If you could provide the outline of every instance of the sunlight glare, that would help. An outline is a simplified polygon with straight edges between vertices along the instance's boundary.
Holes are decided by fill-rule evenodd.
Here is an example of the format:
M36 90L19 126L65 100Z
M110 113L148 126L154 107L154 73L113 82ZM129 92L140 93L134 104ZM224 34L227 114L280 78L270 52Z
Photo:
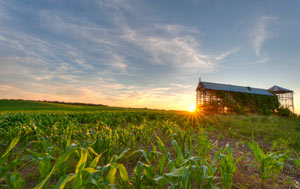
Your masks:
M196 108L197 107L193 104L191 104L189 110L191 112L195 112Z

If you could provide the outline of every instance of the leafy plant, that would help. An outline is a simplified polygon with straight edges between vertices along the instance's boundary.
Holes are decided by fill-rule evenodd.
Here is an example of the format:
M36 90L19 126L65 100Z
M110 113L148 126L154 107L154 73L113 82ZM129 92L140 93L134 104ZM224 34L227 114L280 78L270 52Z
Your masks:
M6 175L8 170L9 170L14 167L19 163L18 160L19 160L18 157L13 161L9 163L7 163L7 157L10 151L16 146L20 139L20 134L17 135L10 143L10 144L5 152L1 155L0 160L0 179ZM15 176L17 176L17 173L15 173ZM8 178L10 178L9 176Z
M293 163L294 163L298 170L300 170L300 158L297 154L297 158L292 159Z
M15 189L22 189L24 187L25 183L24 179L21 176L17 171L18 170L13 170L15 171L12 174L8 174L6 177L6 179L10 185L10 188Z
M236 160L235 161L232 152L232 151L229 145L226 145L225 149L223 151L220 155L220 160L218 169L219 169L221 175L223 188L228 189L230 189L232 186L232 180L233 174L236 170L236 164L244 157L242 156L240 157Z
M261 185L263 188L265 180L269 178L272 178L274 183L276 184L276 179L279 173L283 170L284 162L287 158L285 154L278 152L267 152L266 155L260 147L259 144L254 141L250 143L246 140L246 144L253 152L253 154L257 164L257 167L259 170L261 181Z

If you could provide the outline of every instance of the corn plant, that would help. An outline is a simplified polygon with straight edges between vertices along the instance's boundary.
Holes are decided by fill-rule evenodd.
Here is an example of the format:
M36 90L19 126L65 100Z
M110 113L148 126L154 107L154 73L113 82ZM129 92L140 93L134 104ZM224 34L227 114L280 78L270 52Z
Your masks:
M25 183L24 179L21 176L16 169L15 169L13 173L12 174L8 174L6 177L7 182L10 184L10 188L15 189L22 189L24 187Z
M69 158L72 153L75 153L73 152L79 148L75 145L70 145L67 151L60 156L60 157L56 159L55 165L53 166L51 170L47 175L35 188L36 189L41 189L46 185L48 184L49 180L51 177L60 166L61 165Z
M73 180L74 180L72 184L72 188L83 188L81 187L85 184L84 181L84 173L86 172L91 174L94 173L98 172L98 170L94 169L94 166L92 167L85 168L86 163L87 161L88 151L84 149L80 149L80 158L76 166L75 171L74 173L71 173L67 175L62 176L59 181L55 188L64 188L65 185L69 182ZM96 161L97 161L99 156L98 155L94 161ZM93 162L95 163L97 162Z
M246 140L246 144L253 152L254 157L256 161L257 165L256 165L259 170L261 181L261 186L264 187L264 183L268 178L272 178L275 185L277 184L276 179L278 175L283 169L285 159L287 158L285 154L278 152L271 153L267 151L266 155L260 147L259 144L254 141L250 143Z
M1 155L0 160L0 179L6 175L8 171L9 170L14 167L18 164L20 163L18 157L13 161L9 163L8 162L8 156L10 151L16 146L19 141L21 136L20 135L20 134L14 138L13 139L10 143L10 144L5 152Z
M218 169L219 169L221 175L222 183L224 189L230 189L232 186L232 180L233 174L236 170L236 164L244 157L240 157L236 160L235 161L232 152L232 151L229 145L226 145L225 149L223 151L220 155L220 160Z
M297 157L292 159L293 162L298 170L300 170L300 158L297 154Z
M196 137L196 139L198 146L198 156L199 156L205 159L209 159L209 152L214 148L207 136L205 132L204 134L204 131L201 131L200 134L199 133Z

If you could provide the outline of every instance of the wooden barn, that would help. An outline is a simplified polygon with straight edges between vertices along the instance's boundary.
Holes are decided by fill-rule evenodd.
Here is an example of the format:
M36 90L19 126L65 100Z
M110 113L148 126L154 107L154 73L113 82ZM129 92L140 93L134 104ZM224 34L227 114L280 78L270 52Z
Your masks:
M284 88L273 87L268 90L266 89L261 89L257 88L240 86L207 82L203 82L200 78L196 91L196 107L198 111L231 113L229 112L262 113L269 114L273 112L284 102L290 97L290 93L285 93L281 90ZM285 90L285 92L291 91L289 90ZM284 96L282 94L289 94ZM290 107L290 103L288 106Z

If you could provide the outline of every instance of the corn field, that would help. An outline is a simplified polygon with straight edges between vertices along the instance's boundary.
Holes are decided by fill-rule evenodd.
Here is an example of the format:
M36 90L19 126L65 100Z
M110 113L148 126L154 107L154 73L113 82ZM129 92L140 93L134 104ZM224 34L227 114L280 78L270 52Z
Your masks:
M121 111L76 112L20 112L2 113L0 119L0 188L132 188L218 188L242 188L247 187L234 183L233 177L237 171L237 164L247 157L233 154L231 146L220 147L209 139L208 134L201 122L186 113L159 111ZM256 160L253 165L259 171L261 178L261 187L263 187L266 180L277 177L283 170L286 161L290 160L286 153L278 152L265 154L256 142L252 141L246 144L254 155ZM277 185L275 178L272 187ZM294 181L292 186L296 186Z

